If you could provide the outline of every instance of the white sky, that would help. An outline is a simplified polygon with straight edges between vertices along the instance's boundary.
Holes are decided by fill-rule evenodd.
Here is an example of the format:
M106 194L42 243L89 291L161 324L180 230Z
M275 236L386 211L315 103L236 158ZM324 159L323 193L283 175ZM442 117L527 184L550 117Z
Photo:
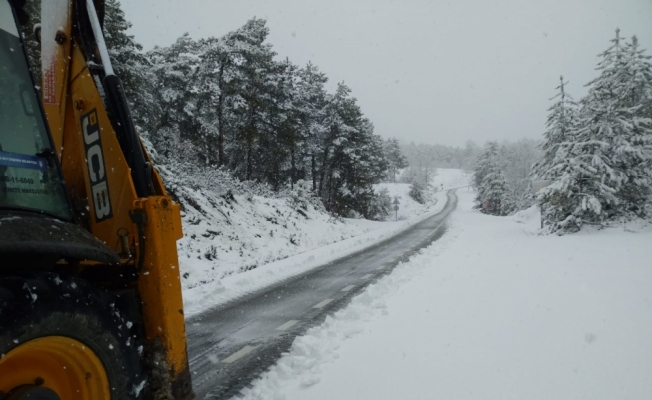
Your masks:
M626 37L636 34L643 47L652 49L652 0L401 0L183 0L120 0L128 19L134 24L131 32L146 49L169 45L186 31L194 38L220 36L239 27L254 16L267 19L270 30L269 40L277 53L299 65L312 61L330 77L329 90L342 80L351 87L365 115L374 123L377 133L385 137L394 136L404 141L462 145L469 139L481 143L487 140L515 140L522 137L539 138L543 131L548 108L561 74L570 82L568 90L577 99L585 94L584 84L595 76L596 55L607 48L617 26Z

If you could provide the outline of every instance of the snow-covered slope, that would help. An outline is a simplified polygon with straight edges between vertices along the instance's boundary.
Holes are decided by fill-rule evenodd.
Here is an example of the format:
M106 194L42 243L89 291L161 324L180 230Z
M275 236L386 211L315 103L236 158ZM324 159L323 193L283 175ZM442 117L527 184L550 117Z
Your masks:
M184 236L179 242L178 246L186 315L192 315L257 289L373 244L400 231L437 211L443 204L436 204L441 198L445 203L445 192L439 192L429 204L421 205L408 198L409 185L397 184L383 184L402 200L399 223L391 221L383 222L335 218L309 197L306 188L297 184L294 191L275 193L255 185L231 181L227 175L202 178L225 180L219 184L195 184L163 167L161 173L169 189L182 205ZM446 170L439 180L450 187L465 175L459 170Z
M649 373L652 369L652 304L649 298L652 285L652 229L641 227L634 233L632 229L614 228L559 237L532 235L539 223L536 208L511 218L487 216L472 210L473 193L462 190L457 211L453 214L450 231L435 243L354 298L349 306L295 340L292 349L248 391L245 399L414 399L532 399L648 399L652 389Z
M218 197L206 192L192 192L194 203L186 205L183 215L185 235L179 243L180 260L184 274L184 287L189 289L218 280L235 273L241 273L289 256L361 234L364 230L332 216L309 203L302 205L295 204L292 198L275 198L256 196L235 195L227 197Z

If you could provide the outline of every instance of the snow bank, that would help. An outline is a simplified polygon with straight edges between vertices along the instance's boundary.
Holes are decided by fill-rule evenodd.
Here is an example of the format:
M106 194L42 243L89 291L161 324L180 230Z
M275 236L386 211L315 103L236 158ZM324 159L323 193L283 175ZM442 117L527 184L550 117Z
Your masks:
M648 289L652 286L651 249L652 233L649 229L633 233L621 228L561 236L531 236L522 228L538 218L535 209L511 218L486 216L471 210L473 193L460 191L460 201L452 219L452 227L446 235L353 299L350 305L295 340L290 352L246 390L245 399L457 399L647 399L652 391L652 306Z
M524 233L531 234L539 234L541 230L541 212L537 204L527 209L518 212L509 217L512 221L522 224L522 229Z
M224 277L220 280L184 290L184 311L187 317L196 315L208 309L228 302L319 266L354 253L399 233L428 217L434 215L443 209L446 203L446 195L443 191L436 195L437 202L429 208L428 212L397 222L376 222L372 224L365 220L350 220L355 225L362 221L366 221L365 225L374 229L343 240L270 263L255 269L250 270L245 274L235 274ZM185 265L181 262L182 271Z
M194 193L186 187L185 193L190 193L193 206L187 206L183 216L184 222L184 237L178 244L184 294L184 311L188 317L227 302L373 245L404 230L441 210L446 202L446 193L441 191L433 195L433 202L421 206L408 197L409 185L397 184L383 184L401 198L401 208L403 212L398 223L392 220L384 222L348 219L336 219L309 204L298 210L295 204L284 198L275 199L258 196L233 196L233 200L204 193ZM439 179L445 189L458 184L465 174L458 170L445 170Z

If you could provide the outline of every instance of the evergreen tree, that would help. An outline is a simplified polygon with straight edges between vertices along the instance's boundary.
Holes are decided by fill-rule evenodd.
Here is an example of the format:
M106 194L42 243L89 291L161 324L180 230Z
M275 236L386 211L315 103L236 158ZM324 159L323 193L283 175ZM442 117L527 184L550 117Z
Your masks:
M498 153L498 144L495 142L488 142L485 146L484 150L479 157L476 163L474 170L473 182L473 186L477 191L481 187L485 176L489 173L490 168L492 168L492 163L494 163Z
M396 176L397 170L405 168L409 166L407 159L403 154L400 147L398 140L395 138L389 138L385 143L385 151L386 157L389 163L389 171L388 175L391 179L392 182L396 182Z
M616 29L616 36L612 41L613 45L600 55L602 59L596 68L601 72L599 76L588 84L589 90L587 97L583 99L579 122L581 126L573 153L581 156L593 158L592 165L598 170L595 179L600 179L601 185L595 185L599 190L593 194L601 205L600 217L596 216L594 222L600 223L616 217L633 215L644 216L644 204L649 198L651 181L649 166L651 143L649 120L640 117L637 113L640 107L640 97L636 95L641 92L637 85L641 84L641 77L632 70L639 69L641 57L631 56L637 52L628 52L620 37L620 32ZM644 84L642 92L646 92ZM635 45L629 48L636 49Z
M127 30L133 25L125 19L125 15L121 8L120 2L116 0L107 0L104 2L105 8L103 30L106 43L115 73L122 79L124 85L126 97L130 103L134 116L137 120L148 117L137 113L144 105L153 103L152 98L148 96L151 92L151 88L147 87L148 80L145 75L149 67L148 61L142 52L142 46L135 41L133 36L127 34ZM134 107L135 103L139 107Z
M544 135L544 140L540 146L544 153L541 159L532 167L532 177L536 180L554 180L556 177L551 167L563 160L558 159L558 153L560 146L568 146L574 139L571 135L577 124L577 105L572 98L565 90L565 83L562 76L560 76L560 85L556 88L560 92L550 100L559 99L548 109L549 113L546 123L547 129Z
M327 210L343 215L353 213L376 219L381 213L377 205L382 203L372 186L385 176L389 167L381 138L373 133L373 124L365 118L347 86L341 83L334 94L329 95L323 87L328 78L311 64L299 69L288 60L274 61L276 54L266 40L269 31L264 20L252 19L241 28L222 37L194 41L186 34L169 48L155 48L148 55L156 100L166 112L162 113L152 135L154 145L168 162L172 162L183 168L209 171L216 166L228 169L239 179L260 181L279 191L286 186L293 188L296 181L312 179L313 192L320 197Z
M154 78L154 100L163 110L151 133L152 142L161 155L170 159L177 159L179 154L179 147L183 143L192 143L194 150L190 159L184 157L183 161L202 165L211 163L209 157L211 153L210 142L202 138L202 129L196 117L197 94L195 82L195 72L198 68L199 60L197 56L199 44L193 40L186 33L172 45L166 48L156 47L147 54L152 66L151 72Z
M316 66L309 62L306 67L299 70L298 74L299 80L297 84L297 92L301 134L305 138L304 155L303 162L309 164L304 166L304 175L310 176L312 183L312 188L313 192L317 193L317 183L319 178L318 167L318 161L319 155L324 150L323 145L325 142L328 131L325 121L327 100L327 94L324 86L328 79L324 73L320 72Z
M646 207L652 193L652 120L648 119L652 92L652 68L649 61L650 57L645 55L643 50L639 49L638 41L635 35L631 42L626 45L626 54L623 61L622 74L623 85L622 96L619 103L623 116L627 118L619 136L614 139L612 157L615 168L620 169L626 177L617 195L622 205L619 215L642 217L647 216Z
M650 161L652 157L652 133L649 120L638 115L649 90L649 65L639 49L635 38L630 45L623 45L618 29L611 46L600 55L601 59L597 68L600 72L600 76L588 83L589 93L582 101L576 126L571 134L572 142L559 148L555 162L545 174L553 179L553 183L539 194L546 230L554 232L575 232L585 224L601 225L620 217L645 216L645 203L649 201L651 180Z
M623 102L625 106L632 107L639 107L638 116L649 116L650 103L652 102L652 66L650 63L651 56L645 55L645 50L641 49L637 37L633 36L630 43L626 43L626 55L624 61L624 94Z
M277 150L262 146L265 136L272 127L271 114L274 103L274 90L276 66L272 58L276 55L270 44L264 43L270 31L266 25L266 21L261 19L251 19L241 30L248 43L247 50L242 53L242 61L238 68L239 72L236 76L234 84L236 87L235 91L238 99L234 104L233 112L236 120L230 145L230 150L232 157L229 158L231 169L235 171L236 176L246 180L261 179L266 167L263 156L272 150ZM276 164L270 166L276 169Z
M476 204L475 208L480 210L481 212L493 215L507 215L513 211L514 205L510 195L510 190L498 162L498 144L495 142L489 142L486 146L484 152L479 159L476 165L474 177L474 184L478 192L475 200Z
M480 211L487 214L503 216L510 214L513 211L514 205L510 195L510 191L502 170L494 163L489 169L483 180L481 187L479 188L477 201L480 203Z
M236 141L246 130L243 125L247 124L246 112L247 97L251 101L251 93L246 97L247 86L256 75L263 75L270 70L273 54L270 45L264 43L269 32L265 20L253 18L240 28L220 38L209 38L201 42L198 52L199 60L196 76L196 90L199 97L198 110L203 129L209 137L216 138L214 153L210 156L219 165L228 165L232 168L240 168L242 160L228 159L228 153L241 152L240 146ZM265 64L263 69L257 74L251 74L251 68L261 63ZM255 136L250 121L248 131ZM240 169L248 169L246 165Z
M578 112L577 105L565 90L566 84L560 76L559 93L550 100L559 99L548 109L549 113L546 125L548 129L544 134L544 141L540 146L544 153L541 159L533 166L532 175L533 179L539 181L548 181L552 184L542 192L538 199L543 219L548 225L555 224L555 229L560 228L568 230L574 230L578 227L574 218L566 219L573 213L575 205L571 203L574 195L568 192L569 188L586 180L580 179L576 180L571 178L572 175L586 171L591 171L585 165L581 165L581 160L571 162L569 158L571 149L575 140L575 131L577 127Z

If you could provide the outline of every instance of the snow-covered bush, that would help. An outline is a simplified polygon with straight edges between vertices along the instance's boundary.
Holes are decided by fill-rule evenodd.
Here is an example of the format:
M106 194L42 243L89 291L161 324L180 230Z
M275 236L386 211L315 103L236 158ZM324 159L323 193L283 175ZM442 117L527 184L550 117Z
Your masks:
M373 215L372 219L379 221L383 221L391 214L392 210L392 200L389 194L389 190L386 188L381 188L374 197L371 202L370 211Z
M414 180L411 184L409 193L410 197L420 204L425 204L427 200L426 192L425 194L426 189L422 183L418 180Z

